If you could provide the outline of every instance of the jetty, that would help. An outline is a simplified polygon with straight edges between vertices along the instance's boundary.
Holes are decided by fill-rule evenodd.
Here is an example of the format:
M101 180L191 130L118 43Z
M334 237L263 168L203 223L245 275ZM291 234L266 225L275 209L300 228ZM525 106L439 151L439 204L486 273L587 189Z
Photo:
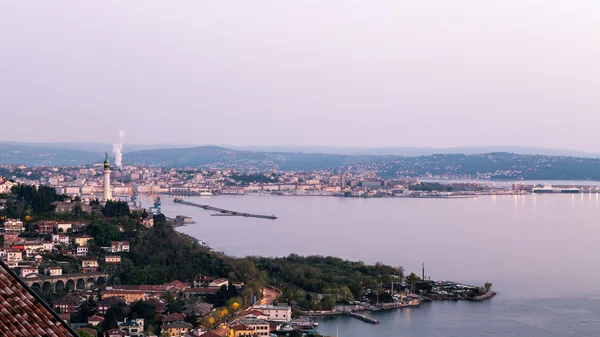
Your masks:
M273 220L278 218L273 215L263 215L248 213L238 212L230 210L215 207L208 205L204 205L185 201L176 197L173 202L177 204L181 204L200 208L211 211L217 212L226 216L236 216L247 217L267 219Z
M344 311L344 314L348 316L353 317L368 323L375 324L379 324L381 323L377 320L372 318L355 312L349 311Z

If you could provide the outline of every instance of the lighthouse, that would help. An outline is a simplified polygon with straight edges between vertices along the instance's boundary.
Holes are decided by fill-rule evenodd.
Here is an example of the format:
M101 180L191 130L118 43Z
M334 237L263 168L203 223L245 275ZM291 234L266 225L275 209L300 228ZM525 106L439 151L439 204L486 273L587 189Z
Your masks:
M109 154L105 153L105 157L103 173L103 199L104 201L111 200L112 196L110 188L111 187L110 182L110 175L111 171L110 168L110 164L108 160L108 155Z

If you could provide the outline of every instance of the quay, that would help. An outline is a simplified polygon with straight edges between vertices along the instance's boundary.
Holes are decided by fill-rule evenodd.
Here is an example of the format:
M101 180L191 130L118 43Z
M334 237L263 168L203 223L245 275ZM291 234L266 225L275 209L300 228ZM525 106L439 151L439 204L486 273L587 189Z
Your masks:
M348 316L353 317L368 323L374 324L378 324L381 323L377 320L372 318L355 312L349 311L344 311L344 314Z
M420 305L422 301L419 299L415 299L417 300L413 300L406 302L398 302L384 303L380 303L375 307L379 310L393 309L411 307Z
M236 216L249 217L267 219L273 220L278 218L274 215L268 216L270 215L262 215L249 213L245 213L228 210L207 205L198 204L190 202L184 201L178 198L173 199L174 203L175 203L201 208L206 210L213 211L226 215L231 216Z

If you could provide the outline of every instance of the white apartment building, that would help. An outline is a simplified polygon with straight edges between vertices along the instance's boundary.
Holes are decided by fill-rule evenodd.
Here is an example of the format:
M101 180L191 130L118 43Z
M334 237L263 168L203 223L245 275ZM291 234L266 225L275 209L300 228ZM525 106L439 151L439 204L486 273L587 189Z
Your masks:
M0 225L0 232L10 234L20 234L24 229L23 222L19 220L15 219L7 219L1 227Z
M290 306L285 304L281 304L277 305L253 305L252 309L258 310L264 313L267 317L267 321L287 323L291 320L292 310Z

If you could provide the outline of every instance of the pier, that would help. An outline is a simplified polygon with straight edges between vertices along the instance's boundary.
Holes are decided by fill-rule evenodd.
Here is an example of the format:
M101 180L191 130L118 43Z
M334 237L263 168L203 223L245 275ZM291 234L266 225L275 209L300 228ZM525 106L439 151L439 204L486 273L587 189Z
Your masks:
M348 316L356 318L368 323L374 324L378 324L381 323L377 320L367 316L354 312L348 311L344 311L344 314Z
M274 215L268 216L270 215L262 215L249 213L245 213L228 210L207 205L198 204L190 202L184 201L181 199L176 198L172 201L175 203L201 208L206 210L218 212L217 214L222 214L225 216L236 216L247 217L267 219L273 220L278 218Z

